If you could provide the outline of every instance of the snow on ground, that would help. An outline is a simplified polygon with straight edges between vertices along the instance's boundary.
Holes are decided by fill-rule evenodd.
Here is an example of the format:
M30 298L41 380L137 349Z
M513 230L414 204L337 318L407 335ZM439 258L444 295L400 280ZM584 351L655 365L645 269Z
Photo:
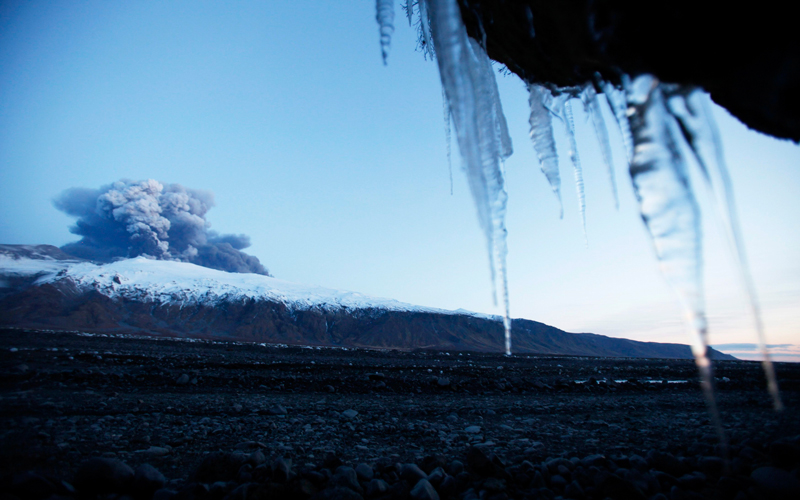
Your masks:
M139 257L101 265L91 263L21 258L16 259L0 254L0 276L39 276L35 283L39 285L69 279L82 289L87 290L93 289L111 298L124 298L165 303L199 303L203 304L251 299L260 299L283 303L293 309L376 309L447 314L461 314L488 317L463 310L453 311L417 306L390 299L371 297L356 292L342 291L310 285L298 284L262 275L224 272L183 262L156 260Z

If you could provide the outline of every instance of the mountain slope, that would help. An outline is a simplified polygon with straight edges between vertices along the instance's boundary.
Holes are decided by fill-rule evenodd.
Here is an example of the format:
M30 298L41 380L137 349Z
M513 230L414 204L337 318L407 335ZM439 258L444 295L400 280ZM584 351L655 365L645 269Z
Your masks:
M98 332L145 333L159 335L312 345L411 349L420 348L503 352L503 328L499 317L422 307L356 293L296 284L263 275L228 273L185 263L137 258L100 265L78 259L65 259L46 246L19 247L0 245L0 325L44 329L81 330ZM513 324L514 352L559 355L692 358L687 345L638 342L592 334L572 334L535 321L516 319ZM733 358L713 351L716 358Z

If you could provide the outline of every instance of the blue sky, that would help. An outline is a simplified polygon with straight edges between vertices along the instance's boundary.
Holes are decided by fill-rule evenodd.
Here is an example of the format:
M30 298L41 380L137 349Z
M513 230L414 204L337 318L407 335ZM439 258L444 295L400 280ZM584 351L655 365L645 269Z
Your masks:
M67 231L72 220L52 207L51 199L69 186L98 187L121 178L154 179L215 192L217 206L208 214L215 231L250 234L254 245L246 251L259 257L276 277L437 307L494 313L485 246L455 147L453 157L454 193L451 197L437 66L416 50L416 35L399 11L388 66L382 65L373 0L352 2L312 1L232 2L5 2L0 5L0 242L64 244L76 238ZM586 176L588 247L584 244L564 135L557 129L563 181L564 219L540 169L527 136L527 97L521 81L511 76L497 78L516 153L506 163L508 188L509 272L512 316L538 320L567 330L654 341L688 343L676 298L661 277L633 200L618 132L609 125L621 204L616 212L593 132L576 105L577 136ZM797 360L800 328L800 147L747 130L721 108L715 108L739 205L746 245L762 304L769 340L787 360ZM706 218L707 291L712 344L753 343L754 336L732 262L701 184L696 182Z

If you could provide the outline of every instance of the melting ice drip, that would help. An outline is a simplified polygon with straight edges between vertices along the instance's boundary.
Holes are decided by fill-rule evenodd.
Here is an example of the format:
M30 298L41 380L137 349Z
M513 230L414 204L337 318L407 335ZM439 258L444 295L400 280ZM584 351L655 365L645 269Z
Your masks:
M760 313L741 238L729 176L726 169L716 126L711 115L708 96L697 88L660 82L655 76L644 74L632 80L624 75L620 88L599 78L580 87L560 88L529 83L530 136L547 181L561 204L558 159L553 132L553 116L564 123L569 141L581 216L585 228L585 207L582 171L577 151L570 100L579 98L592 121L617 205L618 201L609 142L597 92L601 90L610 105L622 135L636 198L662 271L681 300L692 338L692 348L709 408L724 443L712 387L713 375L708 353L707 325L703 293L700 212L689 181L686 164L678 143L682 136L698 163L707 186L715 196L748 298L755 324L769 390L776 410L782 407L772 364L766 346ZM457 0L406 0L405 8L410 25L417 14L421 43L426 55L437 58L446 104L446 121L452 118L461 155L489 251L491 276L496 298L496 269L499 269L505 315L506 354L511 354L510 320L507 283L505 214L507 196L504 184L503 162L513 152L490 61L482 45L467 36ZM393 8L391 1L377 0L378 20L381 27L381 44L385 58L389 41L383 38L385 19L394 19L384 11ZM534 34L532 16L528 16Z

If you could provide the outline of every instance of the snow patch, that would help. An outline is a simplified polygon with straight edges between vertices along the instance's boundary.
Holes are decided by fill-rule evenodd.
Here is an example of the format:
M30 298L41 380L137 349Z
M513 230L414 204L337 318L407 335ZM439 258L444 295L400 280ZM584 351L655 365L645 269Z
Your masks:
M358 310L379 309L388 311L467 315L499 321L501 317L480 314L462 310L453 311L414 305L391 299L371 297L360 293L294 283L258 274L230 273L181 262L155 260L139 257L101 265L85 262L38 260L23 258L15 259L0 254L0 276L37 277L35 284L40 285L68 280L84 291L94 290L112 299L120 298L168 304L215 304L225 301L263 300L282 303L293 310Z

